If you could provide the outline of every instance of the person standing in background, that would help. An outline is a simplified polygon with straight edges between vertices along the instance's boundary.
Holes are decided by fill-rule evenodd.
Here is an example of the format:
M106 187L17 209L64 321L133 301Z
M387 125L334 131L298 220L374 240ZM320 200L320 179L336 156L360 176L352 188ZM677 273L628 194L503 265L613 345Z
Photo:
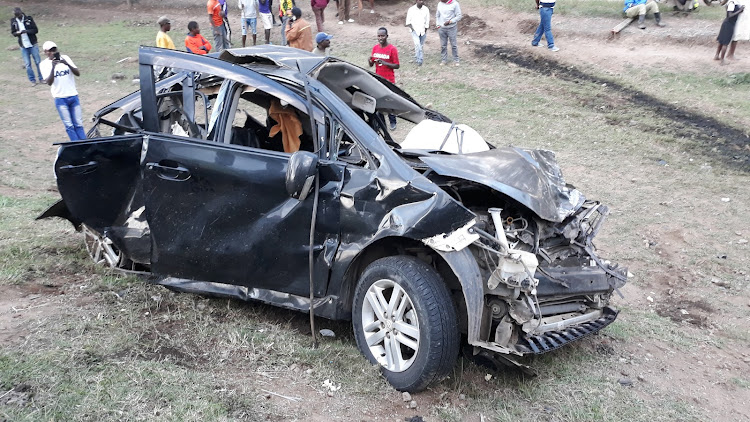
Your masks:
M559 51L559 48L555 46L551 28L551 19L556 0L547 0L540 2L540 0L536 0L536 7L539 11L540 15L540 23L536 31L532 42L532 46L538 46L541 40L542 34L546 38L548 49L554 52Z
M171 30L171 23L170 19L165 16L161 16L157 22L160 27L160 31L157 33L156 40L156 46L161 48L165 48L175 50L176 48L171 37L166 33Z
M345 20L350 23L354 23L354 19L350 18L350 10L351 6L350 4L350 0L337 0L337 8L338 12L337 15L339 19L338 24L343 25Z
M260 19L263 25L264 29L265 40L265 44L270 44L270 33L272 28L273 22L273 14L271 10L271 0L258 0L259 8Z
M69 56L59 54L56 43L47 40L42 46L47 58L40 63L41 74L44 78L44 82L51 86L50 90L60 117L64 125L68 136L71 141L86 140L86 135L83 127L81 107L74 76L80 76L80 72Z
M311 25L301 17L301 9L294 7L292 10L292 15L288 22L288 27L285 35L289 46L310 52L313 48Z
M377 32L378 43L372 49L371 55L368 60L369 66L375 65L376 74L395 84L395 74L394 70L400 68L397 48L393 45L388 43L388 30L384 27L380 27ZM397 125L396 116L392 114L388 115L390 125L389 126L390 130L395 130Z
M440 0L437 6L436 15L436 25L440 39L441 45L441 65L447 64L447 44L450 40L452 50L452 54L455 66L459 66L459 58L456 38L457 32L457 24L462 17L460 6L457 0Z
M39 65L41 61L37 41L37 37L38 29L32 17L24 14L20 8L16 7L14 10L14 17L10 22L12 35L17 37L29 80L32 86L36 86L37 82L31 62L32 57L36 67L39 82L43 81Z
M195 54L204 55L211 51L212 46L200 33L200 29L198 24L195 20L188 23L188 28L189 32L186 37L185 42L186 50Z
M324 32L324 25L325 19L324 12L329 0L311 0L311 6L313 13L315 17L317 29L318 32Z
M750 40L750 12L749 14L746 9L750 8L750 0L735 0L735 3L746 11L740 14L737 18L732 39L732 41L729 46L726 58L729 60L735 60L734 54L736 47L738 41L745 41ZM726 3L726 1L722 1L722 5Z
M718 44L714 60L719 60L723 66L725 63L724 57L727 50L727 46L731 43L735 28L738 16L744 12L744 6L739 5L738 6L734 0L729 0L728 3L724 0L721 4L726 4L726 17L722 24L717 40Z
M427 29L429 28L429 23L430 17L428 8L424 4L424 0L416 0L415 4L408 9L406 17L406 26L410 28L411 33L415 48L415 56L416 64L420 67L423 63L423 48L426 38Z
M241 11L242 47L246 47L246 40L248 29L249 28L252 35L253 44L255 47L257 40L257 18L259 11L259 4L258 0L239 0L238 5Z
M209 17L209 21L211 25L214 39L214 45L219 52L230 47L227 37L226 30L224 26L224 13L221 5L218 0L207 0L207 10Z
M279 10L279 14L281 21L281 37L282 45L286 46L288 43L286 36L287 26L288 28L288 23L292 16L292 8L296 6L295 1L293 0L280 0Z

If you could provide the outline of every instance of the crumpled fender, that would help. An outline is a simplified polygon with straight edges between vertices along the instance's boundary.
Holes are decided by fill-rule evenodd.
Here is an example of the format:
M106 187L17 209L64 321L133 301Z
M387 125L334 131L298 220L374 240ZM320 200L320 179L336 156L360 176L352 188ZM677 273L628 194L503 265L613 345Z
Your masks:
M466 316L467 320L467 340L470 345L481 345L485 342L479 341L484 304L484 282L481 273L474 256L468 247L461 250L448 252L436 251L447 263L459 281L461 285L467 310Z
M39 220L54 217L59 217L67 220L71 222L76 230L80 230L82 222L77 219L73 217L63 199L60 199L41 214L34 220Z

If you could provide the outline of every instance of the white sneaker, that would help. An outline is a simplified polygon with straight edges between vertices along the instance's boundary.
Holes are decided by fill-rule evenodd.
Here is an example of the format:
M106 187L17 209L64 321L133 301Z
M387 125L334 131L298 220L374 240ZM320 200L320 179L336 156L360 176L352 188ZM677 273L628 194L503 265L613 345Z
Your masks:
M343 25L345 23L342 21L338 21L339 26L340 25Z
M560 49L556 46L552 46L554 47L549 48L550 51L555 52L559 51Z
M347 20L349 21L347 22L351 23L355 22L355 20L351 18Z

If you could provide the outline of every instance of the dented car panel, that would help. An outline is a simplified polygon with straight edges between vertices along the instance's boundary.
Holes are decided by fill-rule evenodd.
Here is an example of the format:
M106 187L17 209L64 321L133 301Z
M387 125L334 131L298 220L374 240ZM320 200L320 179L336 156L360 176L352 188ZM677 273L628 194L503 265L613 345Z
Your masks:
M509 357L543 353L597 331L614 321L618 312L610 303L611 295L627 281L627 271L598 257L593 241L609 212L606 206L587 199L564 179L552 152L486 145L467 155L434 148L446 143L430 139L429 149L411 150L402 147L387 127L382 113L393 113L413 124L429 120L451 124L434 125L436 134L446 127L445 140L459 126L440 113L424 108L400 89L363 69L334 58L323 58L284 47L260 46L205 57L148 47L140 50L141 90L97 111L91 140L62 144L55 167L62 200L39 217L64 217L87 233L87 249L100 260L122 269L124 263L155 275L155 282L177 290L261 301L330 318L359 320L356 291L371 267L387 256L417 257L440 281L457 313L455 339L463 333L476 353L501 353L503 362L515 364ZM295 133L300 151L317 162L312 176L298 170L284 134L271 131L274 124ZM270 115L274 107L285 110L291 120L282 124ZM173 73L160 79L155 71L163 67ZM413 310L399 325L414 323ZM415 349L420 344L414 339L401 343ZM454 140L460 148L463 137L456 130ZM371 320L365 326L380 338ZM99 137L109 129L113 136ZM293 194L288 186L300 186Z
M529 208L541 218L552 221L561 222L581 205L585 198L576 189L566 186L552 151L526 150L518 148L498 148L484 152L452 156L435 156L419 157L439 175L456 177L481 183L507 195Z

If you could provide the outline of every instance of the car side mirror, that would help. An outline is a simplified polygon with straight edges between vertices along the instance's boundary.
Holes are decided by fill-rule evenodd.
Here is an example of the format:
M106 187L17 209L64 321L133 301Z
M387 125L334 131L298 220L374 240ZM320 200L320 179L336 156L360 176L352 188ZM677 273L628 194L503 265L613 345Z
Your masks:
M318 158L316 154L306 151L298 151L293 153L289 161L286 173L286 190L290 197L303 201L309 193L317 173Z

